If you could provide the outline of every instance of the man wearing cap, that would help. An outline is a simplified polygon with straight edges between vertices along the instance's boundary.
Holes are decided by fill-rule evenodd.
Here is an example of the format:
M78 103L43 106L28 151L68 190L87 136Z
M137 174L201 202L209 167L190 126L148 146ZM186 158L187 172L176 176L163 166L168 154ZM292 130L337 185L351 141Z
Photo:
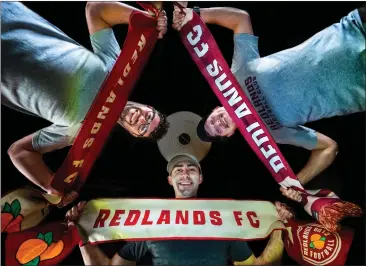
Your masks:
M203 181L202 172L200 165L197 159L193 156L189 154L178 154L169 161L167 165L167 170L169 174L168 179L169 184L173 187L175 194L175 198L190 198L197 197L197 194L199 186Z
M136 265L136 262L140 262L150 256L152 257L153 265L228 265L228 261L232 262L236 265L263 265L274 262L279 263L283 252L283 244L281 236L281 231L274 231L264 251L258 258L253 253L246 242L242 241L188 240L143 241L135 242L127 242L121 249L111 260L95 245L88 243L80 248L85 265ZM175 198L192 198L197 197L198 188L203 181L202 170L198 161L194 156L187 154L178 154L169 160L167 167L169 184L173 187L175 194ZM76 221L80 214L85 202L81 202L67 212L66 217L69 221ZM293 215L286 207L286 205L276 202L276 209L281 220L290 219Z

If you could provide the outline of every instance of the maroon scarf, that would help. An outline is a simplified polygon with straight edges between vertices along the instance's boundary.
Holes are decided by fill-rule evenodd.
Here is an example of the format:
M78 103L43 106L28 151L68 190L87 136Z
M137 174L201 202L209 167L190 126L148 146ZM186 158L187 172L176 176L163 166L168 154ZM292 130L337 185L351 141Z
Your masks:
M105 142L111 131L116 124L127 102L129 96L155 45L158 38L158 32L156 29L157 16L159 11L151 5L139 3L141 6L155 14L155 17L147 16L141 12L133 12L130 17L129 27L127 36L121 52L111 72L104 82L100 90L88 112L74 143L62 165L55 175L52 181L51 186L63 195L71 190L78 192L85 182L92 167L103 147Z
M63 261L81 241L79 234L75 226L67 227L67 225L61 222L55 222L31 228L23 231L10 233L6 235L5 244L5 265L30 265L34 266L41 265L56 265Z
M303 187L280 151L268 130L260 118L255 109L235 78L220 51L212 35L205 24L197 14L193 11L193 18L184 25L180 31L181 39L193 60L230 116L245 139L279 184L284 187L290 187L302 192L302 202L304 209L330 231L334 232L340 228L339 221L346 216L357 216L361 215L362 211L357 205L340 200L337 195L329 190L307 191Z
M352 229L347 227L342 227L342 229L337 232L332 233L327 230L321 225L317 223L298 221L292 219L286 224L288 231L288 233L283 234L283 239L285 248L288 255L300 265L345 265L349 249L352 243L354 233Z
M5 265L57 265L67 257L77 245L83 245L78 232L74 226L67 228L66 223L58 222L42 225L30 228L20 232L14 232L6 234L5 243ZM283 231L283 240L286 251L290 257L301 265L344 265L353 237L353 232L351 229L344 227L338 232L331 233L319 224L300 221L292 219L285 224L287 231Z

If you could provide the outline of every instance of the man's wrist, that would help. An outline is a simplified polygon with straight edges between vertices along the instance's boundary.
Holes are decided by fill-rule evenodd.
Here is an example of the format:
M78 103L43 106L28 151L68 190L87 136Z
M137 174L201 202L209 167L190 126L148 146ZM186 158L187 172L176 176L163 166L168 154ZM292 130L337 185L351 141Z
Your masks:
M192 10L195 12L200 16L201 16L200 11L200 7L198 6L194 6Z
M274 239L282 239L282 231L280 230L274 230L271 235L271 238Z

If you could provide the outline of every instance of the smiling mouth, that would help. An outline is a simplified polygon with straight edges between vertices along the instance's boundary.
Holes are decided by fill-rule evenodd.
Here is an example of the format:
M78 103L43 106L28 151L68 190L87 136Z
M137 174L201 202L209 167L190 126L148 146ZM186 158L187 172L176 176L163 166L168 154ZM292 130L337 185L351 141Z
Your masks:
M229 126L225 118L226 117L222 117L220 120L222 124L223 125L225 126L223 127L229 128Z
M193 185L193 182L180 182L177 184L184 187Z

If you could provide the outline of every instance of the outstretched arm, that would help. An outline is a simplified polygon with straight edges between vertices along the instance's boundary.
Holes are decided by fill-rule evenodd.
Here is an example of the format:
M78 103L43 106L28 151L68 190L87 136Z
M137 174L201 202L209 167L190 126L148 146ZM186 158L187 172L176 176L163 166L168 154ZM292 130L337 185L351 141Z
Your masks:
M259 257L256 257L253 253L247 260L240 262L234 262L234 265L281 265L281 260L284 248L284 245L282 239L282 231L277 230L272 232L271 236L267 245L265 249ZM294 212L285 204L277 202L275 204L279 219L284 222L288 219L294 218Z
M246 11L234 8L228 7L217 7L213 8L204 8L200 9L201 17L204 22L210 24L215 24L233 30L234 34L241 33L253 34L253 31L249 14Z
M146 12L125 4L117 2L87 2L86 7L86 17L89 31L90 35L106 28L110 28L116 25L121 24L128 24L130 15L134 11Z
M122 258L116 253L111 260L97 245L93 245L89 243L87 243L80 247L81 254L85 265L112 265L131 266L135 266L137 262L126 260ZM85 200L84 202L80 202L66 213L66 218L69 222L68 226L75 226L74 222L78 220L86 203ZM83 230L78 226L78 230L81 237L83 238L84 242L87 242L85 238L85 234Z
M101 30L112 27L119 24L128 24L130 15L134 11L138 11L143 13L148 14L148 12L140 10L129 5L117 2L88 2L86 6L86 17L89 31L90 35ZM165 11L161 11L159 14L157 29L160 33L159 38L163 37L167 30L167 20L166 16ZM161 6L161 2L153 2L155 6L159 8Z
M28 179L33 183L49 193L50 194L58 194L55 190L50 187L53 175L53 173L46 165L43 160L42 154L33 148L32 144L32 140L34 133L19 140L12 144L8 150L8 154L15 167Z
M307 184L310 181L316 176L326 169L335 159L338 152L338 147L336 142L330 138L316 131L317 139L317 143L316 148L312 150L311 155L308 161L304 167L297 175L298 178L303 185Z
M239 262L239 261L234 262L234 266L245 265L280 265L281 260L284 248L284 245L282 241L282 232L277 230L272 233L267 245L265 249L262 254L258 257L257 257L253 254L247 259L244 261Z
M323 171L333 162L337 154L338 150L337 143L330 138L312 129L302 126L298 126L296 127L283 127L277 130L272 130L272 135L277 143L286 144L292 145L304 148L311 151L311 155L308 161L301 171L297 175L300 182L304 185L306 184Z
M43 159L43 154L58 149L62 148L69 145L69 141L64 141L56 142L52 145L46 148L44 146L42 151L39 151L34 148L32 142L35 133L34 133L19 140L12 144L8 150L8 154L15 167L29 180L36 185L45 191L49 194L57 195L61 194L58 191L51 187L51 183L53 178L54 173L48 168ZM78 192L72 191L64 195L64 196L58 206L64 206L68 204L74 200L78 197Z
M234 34L242 33L253 34L253 31L249 14L245 11L239 9L228 7L217 7L213 8L201 8L200 11L201 17L204 22L210 24L215 24L233 30ZM184 21L185 17L184 15L180 13L179 9L175 7L173 19L173 28L180 30L180 27L184 25L186 21ZM186 8L185 10L187 18L191 17L189 13L191 13L193 9Z

